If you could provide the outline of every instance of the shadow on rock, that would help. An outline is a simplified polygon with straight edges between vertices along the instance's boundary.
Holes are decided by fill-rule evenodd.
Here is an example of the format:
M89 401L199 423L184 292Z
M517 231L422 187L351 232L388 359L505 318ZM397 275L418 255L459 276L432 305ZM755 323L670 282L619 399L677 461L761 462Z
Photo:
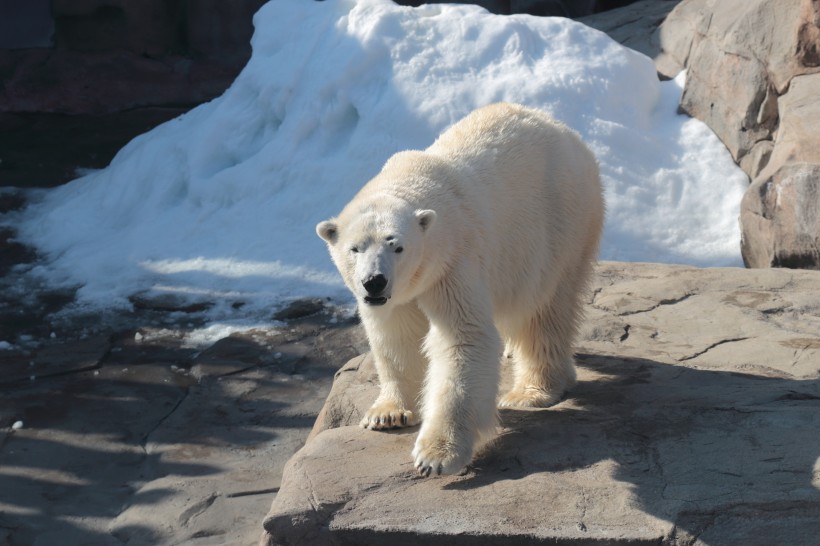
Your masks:
M56 370L60 373L0 384L0 420L6 427L19 420L23 428L0 430L0 544L120 544L124 542L169 543L219 531L228 542L238 534L255 533L253 524L267 508L267 495L278 489L277 468L303 443L328 390L335 370L324 357L324 351L350 343L349 324L339 324L338 332L314 316L284 329L235 334L202 351L185 348L179 331L152 338L132 330L113 335L88 354L89 365L65 367L56 356L62 345L66 361L75 361L74 342L58 339L50 347L4 354L14 369ZM259 502L254 516L254 494Z
M550 409L521 411L507 410L501 412L505 432L475 460L469 475L443 485L443 490L474 491L512 481L527 487L531 476L601 471L601 482L609 478L626 485L630 493L626 502L646 513L676 524L673 539L687 541L700 537L705 543L720 543L753 544L759 532L781 543L802 544L807 525L820 533L820 524L815 517L820 507L820 434L820 381L774 378L730 372L708 371L659 363L651 360L579 354L582 379L564 402ZM596 485L575 483L579 488Z

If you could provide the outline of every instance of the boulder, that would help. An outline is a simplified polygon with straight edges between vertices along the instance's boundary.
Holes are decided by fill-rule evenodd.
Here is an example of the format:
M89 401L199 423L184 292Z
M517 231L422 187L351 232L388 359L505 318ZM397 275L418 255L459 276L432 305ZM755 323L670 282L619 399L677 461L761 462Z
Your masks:
M287 463L279 491L266 518L261 544L503 544L542 543L603 544L801 544L820 533L820 465L820 437L809 433L820 426L820 277L809 271L708 269L648 264L606 263L599 265L578 350L579 382L563 401L549 409L501 411L501 433L460 476L421 478L415 474L410 453L418 429L379 433L360 429L356 423L378 393L376 374L369 355L355 357L336 374L334 386L305 446Z
M815 0L726 0L684 0L672 10L659 29L660 50L655 63L662 74L671 76L686 67L687 79L681 103L682 110L708 123L753 181L741 205L742 247L744 262L751 267L792 267L820 269L820 207L817 187L820 168L817 151L820 144L820 108L815 106L820 88L817 77L820 67L820 4Z
M759 141L771 140L778 123L777 98L788 90L792 77L820 71L817 55L820 8L813 0L787 0L775 2L768 0L684 0L673 9L661 26L659 34L661 46L658 68L666 76L672 77L683 68L687 68L687 81L681 105L686 112L706 122L726 144L735 159L740 162Z
M47 40L35 35L2 40L10 49L0 49L0 112L52 112L64 114L107 114L145 106L198 104L218 96L229 86L251 54L252 16L265 0L241 0L228 4L214 0L192 0L184 2L170 2L166 0L55 0L34 15L20 9L15 15L32 30L49 25L54 35ZM31 44L41 47L25 47Z
M784 267L820 269L820 209L818 185L820 138L820 108L816 106L820 90L820 4L815 0L724 0L643 0L630 6L579 20L609 34L612 38L653 58L660 76L670 78L687 69L687 79L681 103L682 110L704 121L719 136L752 182L741 206L742 255L748 267Z
M742 253L745 264L750 267L780 267L820 269L820 130L820 73L794 77L787 93L779 98L778 103L781 119L769 160L744 196L741 206Z
M510 0L510 13L526 13L541 16L550 16L579 17L592 14L596 11L597 0Z
M540 16L559 16L577 18L631 4L637 0L472 0L466 3L478 5L493 13L506 15L511 14L528 14ZM450 0L394 0L398 5L417 6L423 4L448 3Z

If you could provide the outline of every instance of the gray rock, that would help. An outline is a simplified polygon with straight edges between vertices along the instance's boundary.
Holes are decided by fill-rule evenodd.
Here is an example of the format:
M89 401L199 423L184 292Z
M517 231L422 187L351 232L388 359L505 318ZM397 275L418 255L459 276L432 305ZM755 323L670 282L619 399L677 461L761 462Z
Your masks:
M129 300L136 309L142 309L166 312L198 313L207 310L213 306L212 302L194 300L175 293L151 291L153 290L147 290L129 296Z
M361 327L327 307L320 313L290 321L286 327L254 330L230 336L203 350L184 346L190 315L180 324L162 320L163 327L154 326L163 311L140 309L125 314L110 324L129 326L123 331L104 329L99 334L81 340L82 331L101 328L98 316L73 315L53 339L47 334L28 345L0 351L0 370L7 379L22 379L14 383L0 382L0 544L188 545L253 544L259 537L259 523L279 486L283 465L304 442L322 406L338 364L329 355L347 360L362 351ZM12 428L15 421L23 421L23 428ZM38 374L32 382L26 373Z
M216 97L228 87L251 54L252 17L265 0L237 0L228 4L214 0L190 0L183 3L164 0L147 0L136 2L117 0L54 0L44 11L50 11L51 21L44 13L36 14L38 26L50 23L54 39L37 43L48 47L23 47L21 39L9 44L10 49L0 49L0 70L3 74L3 85L0 89L0 112L53 112L75 114L97 114L117 112L143 106L196 104Z
M425 479L415 475L410 454L417 430L381 433L359 429L356 422L378 393L372 361L368 356L353 359L337 373L335 384L306 445L287 463L279 492L264 523L263 544L519 544L527 542L597 544L725 544L776 543L805 544L820 531L819 436L809 433L820 427L820 278L813 272L774 270L709 269L643 264L604 263L599 268L578 353L580 384L560 403L550 409L501 412L501 434L461 476Z
M745 194L741 206L741 222L742 232L741 247L744 263L749 267L781 267L811 269L820 269L820 164L791 163L781 167L771 176L760 176Z
M287 321L306 317L321 312L324 308L326 302L319 298L310 298L306 299L301 299L293 301L277 312L273 316L274 320Z
M820 133L818 129L820 125L820 73L793 78L788 92L780 97L778 103L781 114L780 123L769 161L752 183L741 204L742 255L748 267L782 267L820 269Z
M597 4L596 0L510 0L510 13L526 13L541 16L559 16L575 18L585 16L594 13Z
M656 65L663 52L661 45L661 25L667 16L681 0L641 0L637 2L617 9L578 18L578 21L604 32L623 45L640 52L656 60ZM665 71L658 66L659 72L673 78L682 68Z
M577 18L600 12L611 10L635 2L635 0L473 0L465 3L478 5L493 13L506 15L511 14L529 14L539 16L556 16ZM424 4L451 3L447 0L395 0L398 5L417 6Z

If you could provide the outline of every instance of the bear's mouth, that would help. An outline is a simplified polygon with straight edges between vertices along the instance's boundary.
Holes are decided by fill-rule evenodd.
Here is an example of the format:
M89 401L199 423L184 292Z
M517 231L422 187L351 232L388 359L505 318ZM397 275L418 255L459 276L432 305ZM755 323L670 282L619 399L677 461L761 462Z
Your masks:
M381 297L377 297L365 296L363 299L368 305L379 306L386 304L388 298L383 296Z

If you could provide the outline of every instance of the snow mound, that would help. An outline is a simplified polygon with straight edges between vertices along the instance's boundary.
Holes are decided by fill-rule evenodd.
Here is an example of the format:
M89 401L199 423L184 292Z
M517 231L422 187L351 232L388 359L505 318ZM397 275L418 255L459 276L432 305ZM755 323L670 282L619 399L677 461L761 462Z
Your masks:
M266 5L254 16L253 58L224 95L131 141L108 166L52 191L25 213L20 236L48 254L50 262L34 271L52 283L81 285L78 301L89 307L129 306L128 295L148 289L218 302L214 315L253 314L292 298L323 295L348 303L350 299L313 227L318 221L336 214L393 152L428 146L442 131L477 107L502 100L543 108L579 132L598 156L607 193L608 215L602 252L603 259L740 265L737 217L746 178L705 124L676 114L682 81L658 82L652 61L597 31L568 19L493 15L478 7L457 5L397 6L387 0L277 0Z

